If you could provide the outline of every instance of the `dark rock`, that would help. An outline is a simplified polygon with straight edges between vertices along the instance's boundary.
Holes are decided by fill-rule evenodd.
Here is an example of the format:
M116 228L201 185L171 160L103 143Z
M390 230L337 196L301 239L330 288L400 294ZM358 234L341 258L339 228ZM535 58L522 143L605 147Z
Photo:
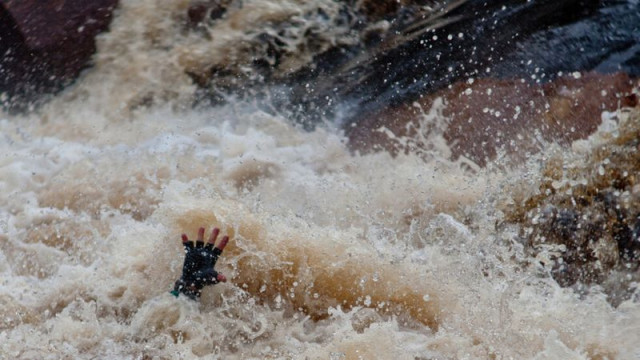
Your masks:
M197 2L190 5L187 11L188 20L191 25L197 25L203 22L206 18L208 9L205 3Z
M555 79L559 72L589 71L596 70L601 73L625 72L633 76L640 76L640 14L634 1L534 0L506 0L500 1L468 0L452 1L422 3L433 6L433 12L419 2L402 1L398 4L384 5L380 2L364 1L356 12L354 30L362 32L362 43L331 55L331 61L326 61L323 53L318 55L309 67L293 74L289 80L293 106L301 109L300 120L306 123L315 121L314 117L331 117L333 109L339 109L345 124L361 126L373 115L392 107L410 103L444 88L453 83L471 78L489 77L507 79L524 78L530 83L542 83ZM368 19L388 19L391 25L385 32L376 33L365 27L358 29L357 25Z
M636 25L640 22L640 12L634 11L633 1L615 0L588 1L582 0L450 0L437 2L425 0L375 1L374 0L335 2L340 10L328 12L321 8L313 8L293 18L270 21L263 30L254 30L241 45L247 54L231 63L204 65L187 71L201 88L197 101L218 103L221 92L268 102L265 107L288 113L310 129L322 118L331 119L337 112L346 126L367 127L371 118L382 112L407 104L471 78L492 77L511 83L525 78L532 91L517 85L524 93L532 92L543 83L557 79L559 71L565 72L599 70L603 73L625 72L640 76L640 36ZM241 7L242 1L218 0L192 0L186 15L192 31L197 31L225 14L230 5ZM207 31L201 31L202 37L213 36ZM494 156L490 151L485 157Z
M621 105L625 107L636 107L639 103L637 94L630 94L624 97L623 97L621 101Z
M190 25L195 26L208 23L209 22L217 20L225 14L232 0L193 0L190 4L187 10L187 15Z
M640 280L640 242L638 238L640 231L640 156L637 150L637 138L640 131L639 114L636 109L631 118L620 126L619 135L586 155L583 161L567 160L557 157L548 160L543 169L543 178L538 192L524 199L515 199L515 205L509 205L505 212L507 222L521 224L526 249L532 257L551 258L552 264L545 264L553 278L562 286L575 288L578 292L587 292L591 285L597 284L602 286L612 304L616 306L631 296L632 283Z
M24 37L15 21L10 13L6 10L4 6L0 6L0 53L2 57L0 61L0 93L3 93L2 102L6 101L7 95L28 91L29 87L24 80L35 67L35 60L33 56L26 45Z
M362 49L362 55L337 64L333 68L315 69L315 73L323 73L330 81L320 78L312 94L300 93L298 102L312 102L323 105L323 98L342 99L351 103L356 114L352 115L356 122L383 108L413 101L423 95L440 89L460 79L485 76L487 67L495 67L505 60L507 56L518 49L518 45L537 32L560 27L594 15L603 5L596 1L565 0L561 1L549 0L520 1L516 0L497 1L470 0L443 2L431 12L419 13L411 19L390 29L381 43L374 48ZM528 76L529 70L517 64L511 73L500 74L507 77ZM333 91L336 86L340 87L337 93ZM587 66L582 68L573 70L588 70Z
M89 65L90 58L96 51L94 36L108 28L117 0L96 0L86 1L80 0L58 1L14 0L0 0L0 35L3 39L0 50L10 50L11 56L5 56L0 61L0 67L6 76L0 83L0 91L10 98L4 105L14 109L25 103L36 99L39 94L59 89L74 80L82 70Z
M252 35L247 45L250 55L220 71L215 64L193 75L196 82L215 97L220 90L234 92L255 98L260 96L261 86L266 85L265 96L276 108L290 112L303 124L311 127L321 118L331 118L338 111L346 125L367 126L368 119L389 108L411 103L461 80L486 77L509 79L526 78L531 85L556 79L559 71L569 72L599 69L609 73L614 72L619 64L633 62L636 46L640 41L636 24L640 22L640 13L630 10L631 3L627 1L541 0L506 0L489 2L482 0L452 0L439 2L414 0L388 1L349 1L339 2L340 12L329 15L321 8L312 9L296 18L268 24L269 31ZM193 2L187 14L192 24L206 24L214 10L227 5L223 0L198 0ZM621 69L640 76L640 67L621 65ZM224 86L228 76L236 80L237 86L228 89ZM326 24L339 31L326 38ZM293 35L300 26L308 30L303 37ZM241 69L252 69L250 78L244 79ZM612 30L610 36L602 37L604 29ZM551 36L560 36L564 42L555 42ZM293 52L290 43L298 44ZM284 90L280 95L273 87Z

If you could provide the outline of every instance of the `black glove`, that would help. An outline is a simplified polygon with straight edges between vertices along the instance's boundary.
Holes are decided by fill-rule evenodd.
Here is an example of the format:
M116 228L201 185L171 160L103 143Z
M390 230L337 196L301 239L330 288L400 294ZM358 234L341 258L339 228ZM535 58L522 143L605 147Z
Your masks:
M186 234L182 234L182 240L185 250L185 257L182 274L181 278L176 281L174 289L171 293L177 297L181 293L196 301L200 296L202 288L207 285L213 285L227 280L224 275L215 271L214 268L217 261L224 248L228 244L229 236L224 236L218 245L213 247L220 230L218 228L214 228L206 245L203 240L205 229L201 227L198 232L198 236L194 247L193 242L189 240Z

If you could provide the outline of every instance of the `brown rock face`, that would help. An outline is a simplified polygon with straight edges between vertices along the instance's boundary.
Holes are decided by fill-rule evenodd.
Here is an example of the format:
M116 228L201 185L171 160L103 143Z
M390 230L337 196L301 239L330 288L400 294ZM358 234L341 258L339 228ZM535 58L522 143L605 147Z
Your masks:
M0 37L9 40L0 46L2 50L10 49L12 56L8 59L4 58L0 60L0 68L6 77L12 79L0 82L0 90L9 94L27 97L35 93L50 90L73 80L88 63L90 58L96 49L94 38L99 32L106 30L110 22L113 10L117 4L117 0L57 0L47 1L25 0L0 0L0 18L6 25L2 27Z
M503 149L514 161L539 150L546 140L566 144L578 139L584 138L595 131L601 121L601 113L606 110L611 111L634 102L634 97L630 94L634 82L623 74L606 75L587 73L588 74L566 76L544 85L531 84L518 80L479 79L456 83L449 88L424 97L413 104L387 109L362 121L358 127L352 127L348 133L352 148L366 152L380 148L395 152L409 150L391 141L387 135L374 130L384 126L398 136L415 136L415 128L406 124L418 122L422 111L428 111L437 98L442 98L445 104L443 114L448 120L448 125L443 135L452 151L453 160L463 155L482 166L495 157L499 149Z

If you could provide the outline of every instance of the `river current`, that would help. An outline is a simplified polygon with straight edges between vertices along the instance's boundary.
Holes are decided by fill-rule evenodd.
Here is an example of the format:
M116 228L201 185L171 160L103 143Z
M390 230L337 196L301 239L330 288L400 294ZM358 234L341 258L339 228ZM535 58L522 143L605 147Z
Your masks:
M0 358L5 359L465 359L640 359L640 303L637 292L614 307L598 286L583 294L561 286L521 248L518 225L502 226L505 204L538 190L544 159L561 156L567 162L585 162L585 155L612 137L619 136L619 124L640 121L638 110L603 113L603 124L595 135L565 150L552 143L545 150L514 169L494 163L482 168L449 159L450 152L437 130L424 139L429 150L391 155L386 152L362 154L351 150L341 130L329 119L312 131L301 129L288 116L245 99L228 98L224 105L192 107L197 90L187 72L196 72L204 62L224 64L251 54L253 30L319 5L331 11L333 1L246 1L209 29L211 37L186 31L177 14L183 13L188 1L122 0L109 32L100 36L94 64L77 82L38 109L24 115L0 114ZM182 268L181 232L194 237L199 226L219 227L232 238L216 268L228 276L230 282L206 288L199 303L169 293ZM423 115L424 122L441 123L441 101ZM324 36L345 39L341 30L328 27ZM288 60L293 68L309 55L302 52Z

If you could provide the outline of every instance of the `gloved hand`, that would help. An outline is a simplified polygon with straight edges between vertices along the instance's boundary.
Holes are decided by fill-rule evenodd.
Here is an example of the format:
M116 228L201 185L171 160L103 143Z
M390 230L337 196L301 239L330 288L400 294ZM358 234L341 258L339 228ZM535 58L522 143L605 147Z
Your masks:
M186 234L182 234L182 240L185 250L185 257L182 274L181 278L175 282L174 290L170 292L177 297L181 293L196 301L200 296L202 288L207 285L213 285L218 283L227 281L226 277L222 274L215 271L214 268L219 257L229 240L229 236L224 236L218 245L214 247L215 242L218 236L220 229L214 228L205 246L203 239L205 230L202 226L198 232L198 237L194 246L193 242L189 240Z

